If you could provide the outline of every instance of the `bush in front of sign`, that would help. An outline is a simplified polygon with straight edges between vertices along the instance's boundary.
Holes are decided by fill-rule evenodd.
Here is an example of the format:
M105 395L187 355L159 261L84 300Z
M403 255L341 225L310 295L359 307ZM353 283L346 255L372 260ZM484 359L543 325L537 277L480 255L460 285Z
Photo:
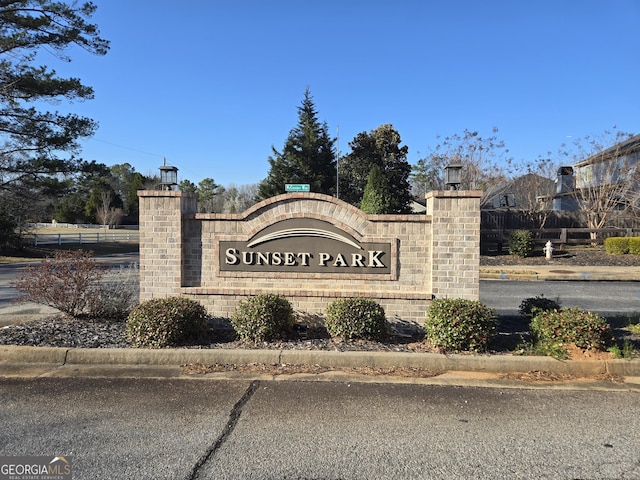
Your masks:
M326 317L325 326L329 334L333 337L341 337L347 339L354 339L358 338L374 340L381 340L384 336L388 334L389 328L384 309L376 301L366 298L347 298L334 301L326 308Z
M236 333L241 339L252 341L256 343L273 339L292 329L294 321L293 309L289 301L282 296L273 294L261 294L241 301L238 305L231 319L231 323Z
M606 319L596 313L582 310L583 309L575 308L564 308L560 310L538 311L531 321L530 328L534 342L538 343L567 344L575 344L578 348L601 350L606 350L613 342L613 335L609 324Z
M493 337L497 326L497 318L494 311L480 302L463 299L440 298L432 301L427 311L427 318L425 323L426 341L435 347L446 350L465 351L484 351Z
M125 332L129 340L134 347L140 347L161 348L178 346L200 339L207 334L206 309L197 302L184 297L168 297L148 300L134 307L128 315Z

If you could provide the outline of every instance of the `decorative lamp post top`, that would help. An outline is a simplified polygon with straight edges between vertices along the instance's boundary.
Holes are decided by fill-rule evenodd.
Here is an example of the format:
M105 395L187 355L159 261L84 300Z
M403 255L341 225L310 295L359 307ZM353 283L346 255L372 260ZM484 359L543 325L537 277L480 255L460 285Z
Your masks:
M445 173L445 185L449 187L449 190L458 190L461 183L461 178L462 164L450 164L444 167Z
M174 186L178 185L177 177L178 167L166 165L166 159L164 159L164 164L159 167L160 171L160 185L162 190L173 190Z

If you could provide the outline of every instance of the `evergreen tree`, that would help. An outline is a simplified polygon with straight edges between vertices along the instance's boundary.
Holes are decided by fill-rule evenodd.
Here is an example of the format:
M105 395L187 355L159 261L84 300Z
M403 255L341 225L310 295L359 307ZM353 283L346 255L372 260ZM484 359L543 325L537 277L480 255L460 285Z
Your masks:
M54 211L54 218L57 222L64 223L85 223L86 221L85 206L87 202L77 194L73 194L64 197L61 202L56 205Z
M224 191L225 188L215 183L214 179L210 178L205 178L199 182L196 190L198 194L198 211L202 213L211 213L222 210L217 205L223 203L219 197Z
M258 191L258 199L265 199L283 193L286 183L296 183L309 184L312 192L324 193L331 195L335 193L336 173L335 168L334 139L330 138L327 124L319 122L314 104L308 87L301 105L298 109L298 125L291 130L281 153L272 147L273 155L269 157L270 170L267 177L260 183Z
M42 208L34 202L24 202L25 198L45 198L63 193L68 184L63 177L83 169L83 162L74 156L79 150L79 139L91 136L98 125L92 120L78 115L47 111L43 107L65 100L87 100L93 97L93 89L82 84L78 78L60 78L55 71L43 65L36 64L40 51L70 62L66 52L69 47L76 46L94 55L105 55L110 43L100 38L97 26L88 22L97 7L91 2L78 3L52 0L2 0L0 6L0 201L6 205L8 214L17 219L25 205Z
M410 213L411 197L409 178L411 167L407 160L408 146L400 146L401 140L399 133L389 124L385 124L370 132L360 132L349 145L352 151L340 160L339 180L340 184L340 199L357 206L361 204L368 179L374 165L379 168L386 181L388 190L389 208L388 213Z
M368 178L368 181L365 187L363 197L360 208L367 214L385 214L390 212L390 202L388 186L379 166L375 165L372 168Z
M125 215L137 216L139 212L139 200L137 195L137 191L143 189L144 178L143 175L135 171L135 168L128 163L116 164L110 167L111 177L110 182L115 193L122 199L124 212Z
M197 191L197 186L191 181L187 179L184 179L179 182L178 189L183 192L192 193L196 193Z

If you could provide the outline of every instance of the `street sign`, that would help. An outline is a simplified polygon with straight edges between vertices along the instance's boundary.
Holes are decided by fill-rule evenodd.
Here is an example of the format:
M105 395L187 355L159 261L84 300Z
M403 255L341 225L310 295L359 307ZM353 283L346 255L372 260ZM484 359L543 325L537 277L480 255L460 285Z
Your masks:
M308 184L286 184L285 187L285 191L288 192L310 192L310 185Z

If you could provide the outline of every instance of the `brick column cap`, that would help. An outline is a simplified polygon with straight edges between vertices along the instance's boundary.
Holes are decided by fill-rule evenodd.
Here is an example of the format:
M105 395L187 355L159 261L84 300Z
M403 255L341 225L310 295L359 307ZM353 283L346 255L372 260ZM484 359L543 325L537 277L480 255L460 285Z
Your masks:
M483 191L477 190L434 190L426 193L425 196L426 199L435 198L479 198L483 195Z
M179 191L165 190L137 190L137 197L193 197L197 196L197 193Z

